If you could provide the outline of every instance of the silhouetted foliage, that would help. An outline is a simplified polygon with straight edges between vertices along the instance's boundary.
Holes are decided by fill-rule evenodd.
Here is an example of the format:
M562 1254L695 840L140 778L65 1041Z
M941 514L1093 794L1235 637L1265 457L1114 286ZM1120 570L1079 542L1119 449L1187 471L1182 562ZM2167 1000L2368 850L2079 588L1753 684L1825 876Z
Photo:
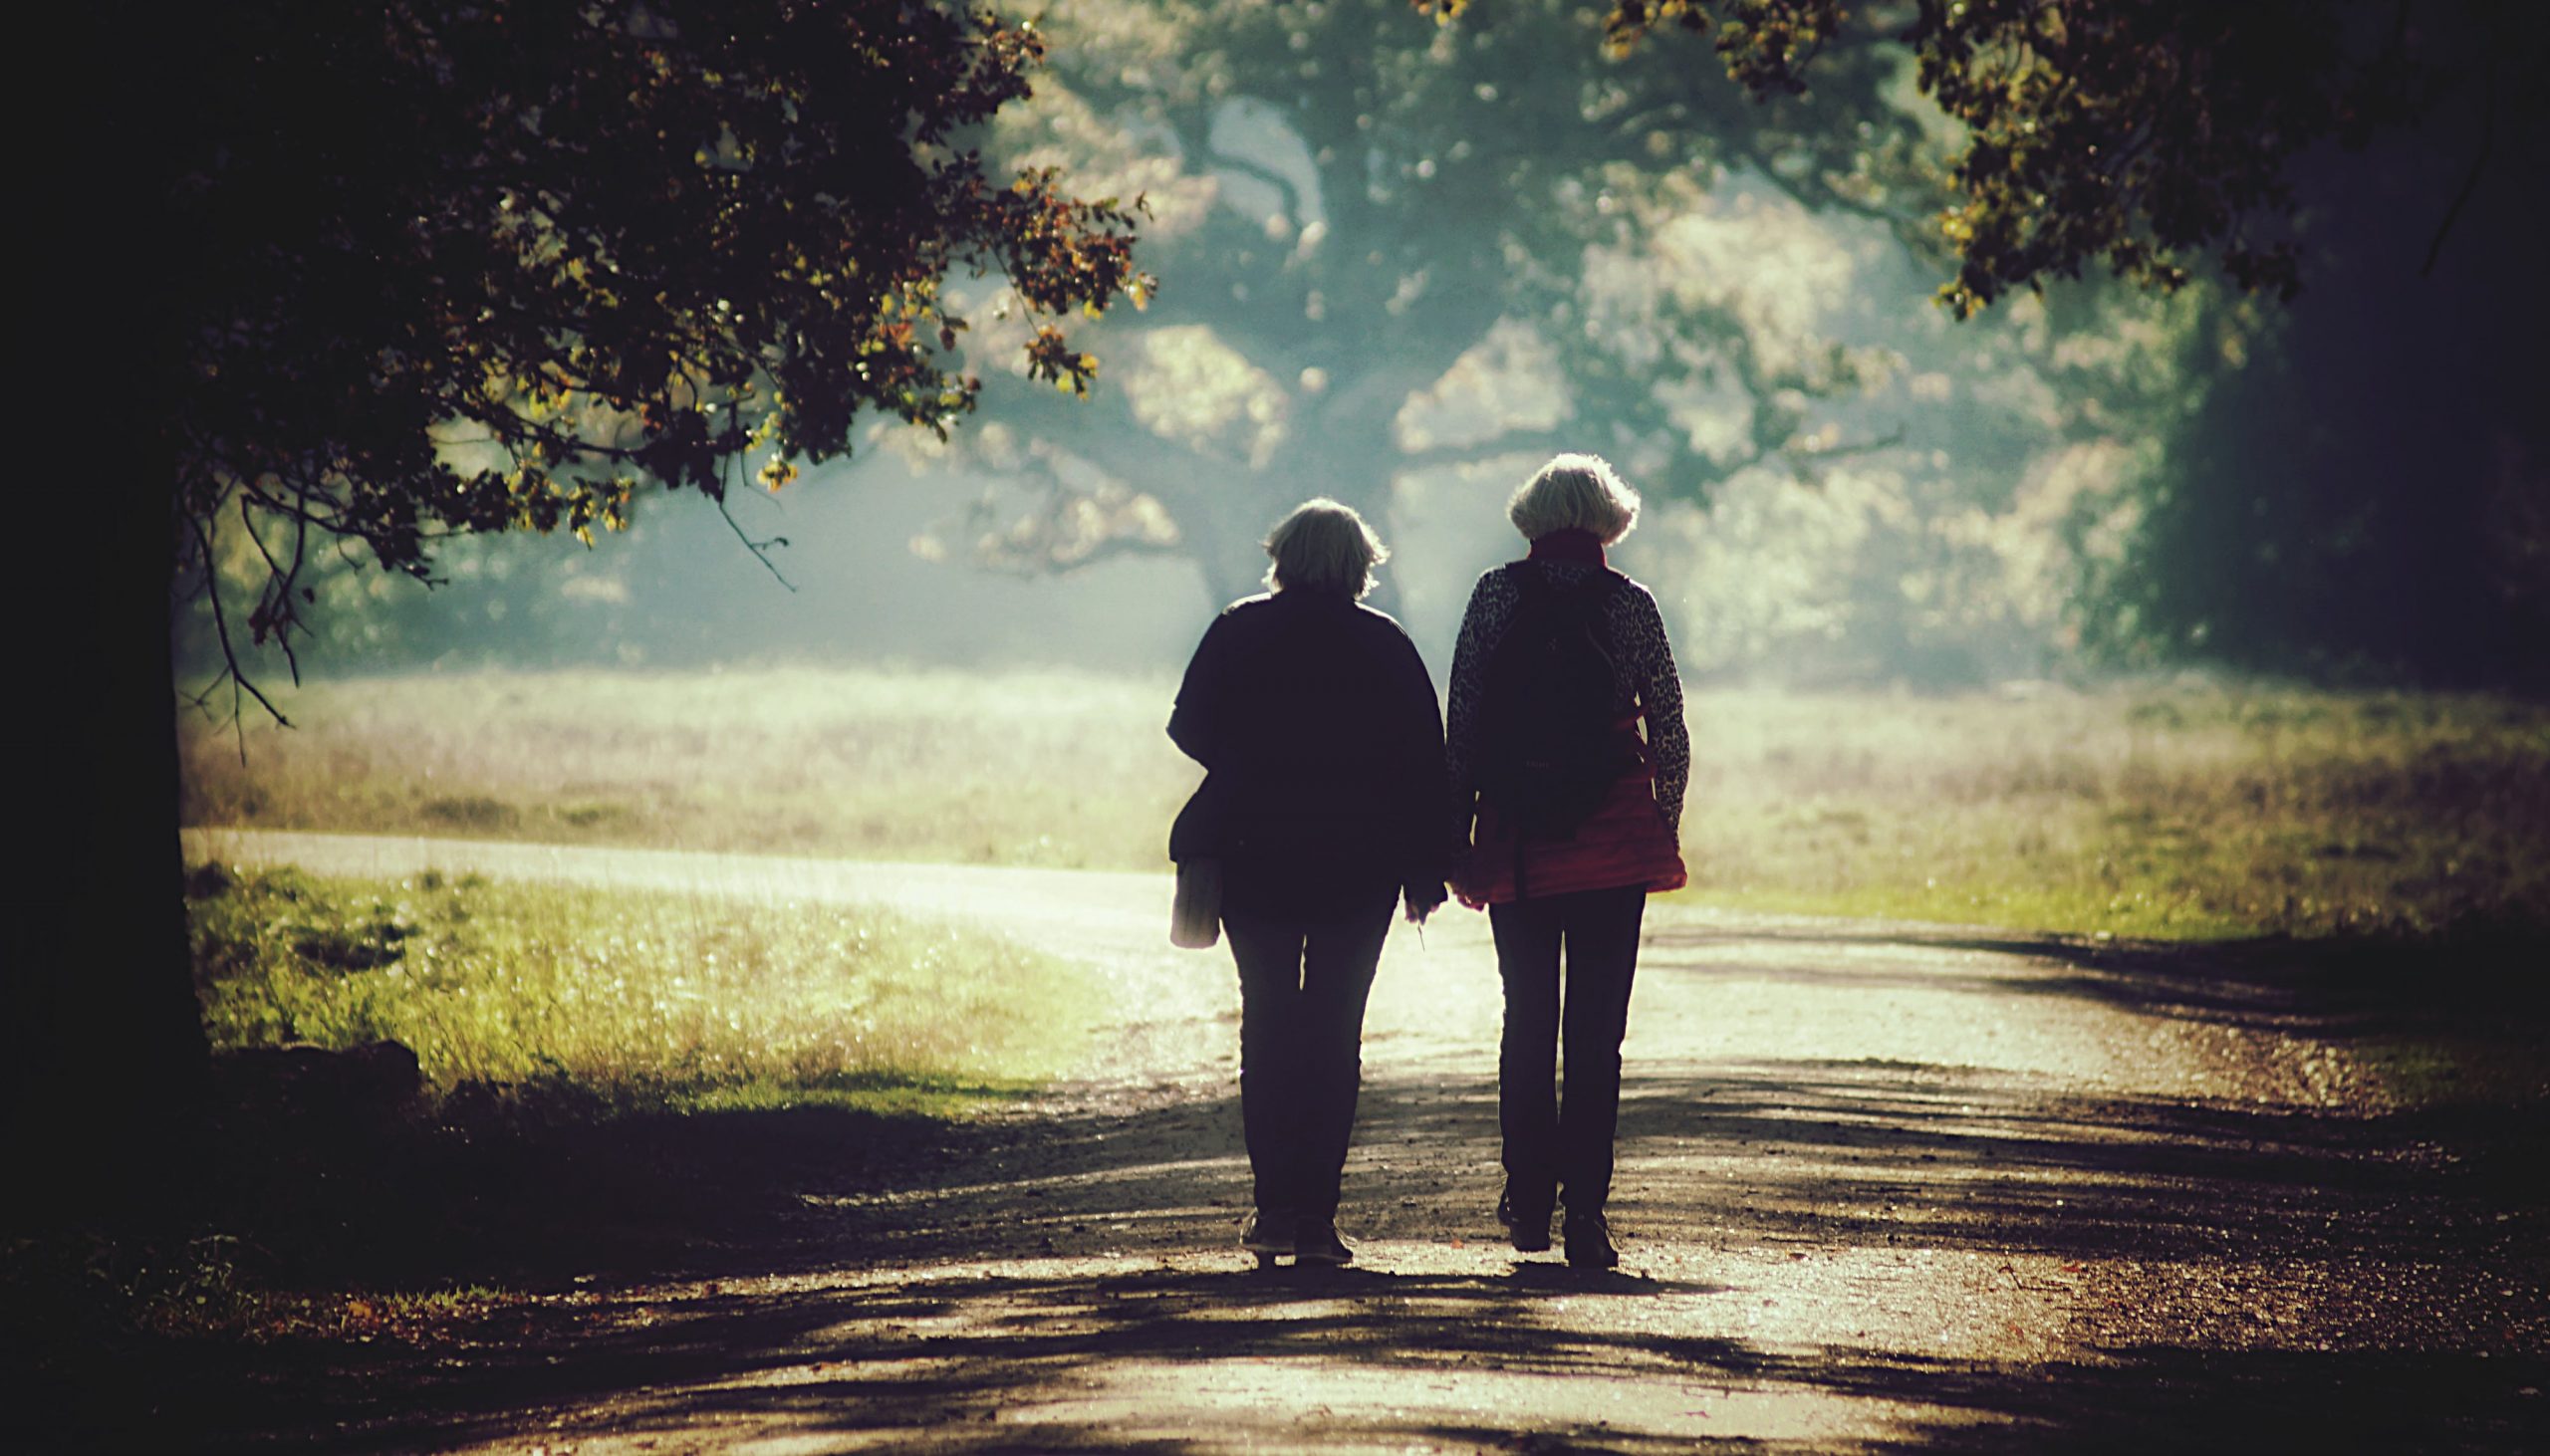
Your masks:
M2325 142L2353 148L2422 119L2446 96L2475 91L2492 130L2500 109L2523 101L2518 77L2535 73L2546 32L2541 8L2502 0L2407 3L2246 0L2232 4L2179 4L2127 0L1925 0L1852 8L1837 0L1618 0L1607 26L1614 45L1628 46L1666 23L1708 35L1729 76L1757 96L1807 94L1832 57L1891 38L1916 57L1920 89L1963 128L1945 179L1958 199L1938 221L1960 262L1939 298L1962 318L2012 289L2075 276L2093 262L2136 284L2175 289L2207 258L2241 288L2292 296L2301 284L2300 250L2290 228L2305 205L2295 186L2295 164ZM2448 229L2458 201L2429 222ZM2472 168L2485 164L2489 140L2482 138Z
M2550 11L2497 1L2177 5L2109 0L1926 0L1848 11L1836 0L1622 0L1609 21L1617 45L1667 23L1708 34L1730 77L1759 96L1810 95L1831 55L1890 38L1917 58L1919 86L1962 129L1943 178L1955 199L1937 221L1959 264L1939 299L1959 317L2100 263L2130 285L2175 292L2210 262L2233 291L2270 293L2292 313L2257 315L2212 295L2199 300L2163 386L2107 390L2110 421L2141 415L2159 454L2131 483L2125 550L2088 565L2078 609L2090 644L2127 659L2205 657L2250 669L2464 685L2543 680L2537 645L2550 620L2550 444L2539 417L2544 300L2538 229L2521 191L2540 170L2549 109L2524 79L2550 65Z
M225 556L248 558L263 586L243 624L255 641L288 640L310 596L302 574L316 542L357 542L384 569L427 578L432 540L450 532L616 528L643 481L725 497L754 452L768 487L848 447L855 418L876 410L942 432L974 403L981 381L949 364L966 324L939 291L949 270L995 271L1031 317L1104 306L1145 283L1130 261L1134 219L1113 200L1075 199L1048 170L991 175L966 134L1027 88L1044 46L1036 30L977 11L874 0L818 4L609 0L578 6L405 0L383 7L284 3L207 7L168 19L198 88L169 139L177 182L166 224L186 242L186 270L171 288L182 376L172 419L183 564L216 595ZM1023 341L1026 372L1081 389L1097 365L1045 323Z
M2086 620L2093 644L2117 656L2208 658L2251 670L2449 687L2550 684L2540 644L2550 629L2550 421L2539 409L2550 380L2541 361L2550 290L2528 201L2502 185L2474 199L2433 276L2414 277L2450 172L2435 168L2432 148L2402 144L2302 182L2317 204L2312 289L2286 309L2242 328L2208 317L2187 336L2190 351L2231 349L2206 364L2206 386L2160 420L2158 459L2135 489L2137 516L2130 552L2088 583Z

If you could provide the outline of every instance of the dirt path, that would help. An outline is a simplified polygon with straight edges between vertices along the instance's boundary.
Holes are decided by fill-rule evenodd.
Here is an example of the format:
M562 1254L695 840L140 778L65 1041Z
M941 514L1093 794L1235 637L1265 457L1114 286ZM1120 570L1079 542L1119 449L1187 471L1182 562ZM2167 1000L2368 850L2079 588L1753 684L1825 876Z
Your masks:
M2385 1106L2313 1025L2271 993L2129 952L1859 922L1734 918L1662 901L1651 908L1628 1047L1616 1213L1625 1267L1592 1278L1506 1250L1493 1227L1495 975L1482 917L1455 913L1392 940L1373 1003L1346 1221L1361 1250L1351 1271L1254 1273L1231 1246L1247 1195L1235 1097L1236 997L1225 954L1167 950L1162 877L239 833L200 841L195 851L361 874L441 870L890 905L981 921L1104 969L1124 1026L1046 1098L951 1140L945 1158L851 1193L808 1193L807 1212L839 1251L826 1268L706 1283L597 1287L575 1297L577 1339L537 1357L432 1375L339 1436L348 1447L503 1451L1412 1451L2538 1449L2549 1426L2541 1213Z

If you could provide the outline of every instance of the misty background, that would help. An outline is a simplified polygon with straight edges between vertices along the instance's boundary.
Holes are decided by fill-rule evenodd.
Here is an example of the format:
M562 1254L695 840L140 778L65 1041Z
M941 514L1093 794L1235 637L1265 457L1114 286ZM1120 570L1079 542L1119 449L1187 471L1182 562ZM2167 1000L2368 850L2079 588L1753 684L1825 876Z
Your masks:
M2305 293L2286 307L2201 279L2167 297L2082 279L1954 324L1928 297L1945 264L1926 244L1921 176L1956 140L1895 55L1837 64L1813 110L1696 85L1670 47L1605 60L1562 7L1382 50L1346 17L1090 5L1055 26L1053 73L984 139L1009 161L1062 164L1089 191L1144 195L1158 298L1081 330L1103 372L1086 401L996 370L1023 328L994 280L955 281L992 379L950 442L880 425L853 458L813 466L779 493L646 494L629 531L591 548L540 537L456 539L438 547L439 591L343 559L326 573L305 665L324 676L498 666L676 669L721 663L910 663L1173 672L1221 604L1254 588L1256 538L1295 501L1326 493L1366 510L1395 552L1374 603L1405 621L1440 679L1470 581L1522 548L1501 517L1506 493L1557 448L1605 453L1647 497L1647 514L1615 563L1655 589L1695 682L1943 689L2203 663L2354 685L2540 686L2550 603L2543 270L2521 167L2541 139L2515 126L2421 277L2480 137L2475 114L2446 106L2415 136L2303 166ZM179 621L181 668L208 676L218 653L200 605ZM1671 116L1611 126L1665 94Z

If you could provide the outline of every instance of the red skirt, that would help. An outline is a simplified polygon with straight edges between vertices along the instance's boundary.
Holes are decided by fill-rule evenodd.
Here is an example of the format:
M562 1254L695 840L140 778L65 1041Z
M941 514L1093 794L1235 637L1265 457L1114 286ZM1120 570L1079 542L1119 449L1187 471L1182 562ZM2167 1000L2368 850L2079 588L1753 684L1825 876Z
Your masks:
M1655 893L1684 886L1687 873L1654 795L1651 775L1644 767L1616 782L1595 814L1569 839L1521 844L1489 803L1480 804L1473 846L1452 879L1461 901L1474 907L1579 891L1639 885Z

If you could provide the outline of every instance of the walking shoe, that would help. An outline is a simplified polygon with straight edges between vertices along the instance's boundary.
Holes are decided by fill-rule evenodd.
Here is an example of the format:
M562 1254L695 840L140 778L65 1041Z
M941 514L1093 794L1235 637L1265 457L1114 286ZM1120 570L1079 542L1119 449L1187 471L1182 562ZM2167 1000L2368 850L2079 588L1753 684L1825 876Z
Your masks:
M1508 1232L1512 1246L1517 1252L1528 1253L1545 1252L1552 1247L1549 1231L1550 1211L1545 1205L1536 1213L1518 1212L1510 1188L1500 1195L1496 1213L1497 1220Z
M1564 1222L1565 1258L1572 1268L1607 1270L1618 1267L1619 1255L1611 1240L1606 1217L1601 1212L1569 1213Z
M1295 1253L1294 1221L1290 1216L1258 1211L1252 1213L1244 1226L1239 1240L1241 1248L1264 1259Z
M1353 1262L1354 1253L1340 1235L1332 1219L1304 1218L1299 1221L1291 1249L1298 1265L1316 1265L1343 1266Z

